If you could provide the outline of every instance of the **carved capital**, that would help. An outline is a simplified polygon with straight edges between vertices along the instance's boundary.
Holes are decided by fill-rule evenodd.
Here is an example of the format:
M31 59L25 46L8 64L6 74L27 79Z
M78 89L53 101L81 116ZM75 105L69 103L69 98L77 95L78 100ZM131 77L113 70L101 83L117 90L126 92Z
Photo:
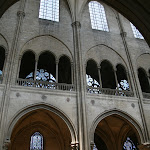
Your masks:
M10 140L6 140L3 145L3 150L8 150L10 144Z
M22 11L18 11L17 14L18 17L25 17L25 13Z
M150 143L144 143L138 146L139 150L150 150Z
M56 65L60 64L59 63L59 60L57 58L56 60Z
M77 27L81 28L81 25L79 21L76 21L72 23L72 27Z
M121 32L120 35L124 37L128 36L127 35L127 33L125 32Z
M79 148L79 143L71 143L71 150L78 150Z

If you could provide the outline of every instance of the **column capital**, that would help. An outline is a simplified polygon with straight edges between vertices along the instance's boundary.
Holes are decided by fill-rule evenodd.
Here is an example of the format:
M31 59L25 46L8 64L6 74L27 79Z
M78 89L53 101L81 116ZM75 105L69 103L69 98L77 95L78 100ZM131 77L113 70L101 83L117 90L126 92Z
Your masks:
M35 55L35 62L38 62L39 56Z
M144 143L138 146L139 150L150 150L150 143Z
M56 65L60 64L59 63L59 60L57 58L56 60Z
M6 140L3 145L3 150L8 150L10 144L10 140Z
M18 11L17 14L18 17L25 17L25 13L22 11Z
M100 71L101 67L102 66L97 66Z
M71 150L78 150L79 148L79 143L75 142L77 143L71 143Z
M71 23L72 27L77 27L81 28L81 23L78 21L73 22L72 25Z

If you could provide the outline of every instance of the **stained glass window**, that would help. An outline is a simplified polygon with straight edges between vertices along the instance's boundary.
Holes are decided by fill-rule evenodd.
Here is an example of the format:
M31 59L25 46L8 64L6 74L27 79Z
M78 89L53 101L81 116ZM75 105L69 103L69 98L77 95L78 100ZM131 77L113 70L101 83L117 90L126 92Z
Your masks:
M41 81L55 82L56 82L56 80L52 74L48 72L46 71L48 70L42 69L37 69L36 74L36 80ZM33 72L32 72L25 78L28 79L32 79L33 81Z
M89 86L96 87L100 87L100 84L94 79L89 75L86 75L86 79L88 87Z
M121 80L119 84L118 82L118 86L119 90L128 90L129 92L129 82L128 84L127 80Z
M106 17L105 11L103 5L102 6L99 2L95 1L91 1L90 3L89 1L89 9L91 22L92 28L93 29L105 31L109 31L107 22Z
M59 0L41 0L40 4L39 17L39 18L53 21L59 22Z
M43 150L43 137L39 132L35 132L31 137L30 146L30 150Z
M132 141L129 137L127 137L126 141L125 141L123 146L123 150L137 150L136 147Z
M130 22L133 33L135 38L144 39L144 38L137 28Z

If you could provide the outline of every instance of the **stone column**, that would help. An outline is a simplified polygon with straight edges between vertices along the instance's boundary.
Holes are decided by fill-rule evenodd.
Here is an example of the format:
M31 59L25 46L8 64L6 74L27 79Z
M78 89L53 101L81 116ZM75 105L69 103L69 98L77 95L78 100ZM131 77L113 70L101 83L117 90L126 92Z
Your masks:
M114 73L115 79L117 90L119 90L118 84L117 73L117 69L114 69Z
M100 68L101 70L101 66L98 66L98 74L99 78L100 88L102 88L102 82Z
M5 51L5 58L2 72L1 83L5 83L5 81L6 79L2 77L5 77L7 73L6 72L5 70L7 70L6 66L7 67L8 58L7 60L8 55L8 51Z
M138 146L139 150L150 150L150 143L144 143Z
M58 83L58 68L59 60L56 60L56 83Z
M128 71L126 71L127 79L129 86L130 91L133 91L132 84L131 83L130 76Z
M34 77L34 81L36 81L36 76L38 63L38 57L35 57L35 64Z
M20 32L22 25L23 19L25 16L24 10L26 2L26 0L20 0L20 4L19 11L17 13L16 28L15 30L13 39L10 51L9 51L7 60L9 60L8 62L8 66L6 72L7 70L7 75L5 76L6 80L5 81L6 85L3 92L2 100L0 106L1 106L0 108L1 112L0 117L1 122L0 123L0 137L1 135L0 142L0 149L2 149L3 145L3 141L6 135L7 131L6 127L8 126L6 125L7 119L7 115L9 106L10 96L11 88L11 84L14 84L15 82L16 74L14 73L15 67L16 58L18 59L17 55L19 54L18 45L19 45L20 35L21 32Z
M149 85L150 87L150 76L148 72L146 72Z
M18 64L17 73L16 80L18 80L19 76L20 69L21 61L22 57L20 55Z
M73 85L74 83L74 66L72 61L71 63L71 81Z
M73 31L74 55L75 73L75 77L76 93L77 93L76 97L77 101L76 100L77 108L77 116L78 132L79 144L80 150L89 150L88 138L87 131L86 115L85 98L85 86L84 88L85 79L83 71L83 67L82 56L81 48L80 29L81 27L80 22L76 21L73 23L72 24Z

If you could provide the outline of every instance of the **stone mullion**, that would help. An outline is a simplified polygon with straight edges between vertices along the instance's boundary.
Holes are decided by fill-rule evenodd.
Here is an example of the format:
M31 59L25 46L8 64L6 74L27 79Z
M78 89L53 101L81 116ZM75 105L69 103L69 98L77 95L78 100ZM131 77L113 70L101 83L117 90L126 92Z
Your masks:
M6 78L5 80L4 76L6 76L7 65L8 57L8 51L5 52L5 57L4 64L2 72L2 83L5 83Z
M126 71L127 79L129 86L129 88L132 92L133 90L133 88L131 82L130 76L128 71Z
M126 32L124 32L124 30L120 17L118 12L117 15L118 24L120 28L120 33L122 40L125 50L127 58L129 65L129 73L131 73L131 77L133 81L134 89L133 87L134 92L139 99L139 105L140 113L143 125L144 133L144 141L147 142L150 140L147 126L146 122L145 117L143 106L143 103L142 99L143 97L139 87L138 84L136 73L134 69L132 57L131 59L131 55L129 51L128 45L126 41Z
M6 85L3 93L0 111L1 111L0 120L1 120L0 127L0 132L1 138L0 145L0 149L2 149L3 145L4 142L7 135L6 134L7 130L6 128L7 116L9 104L10 96L11 85L13 80L14 68L15 63L16 59L15 60L17 54L19 54L18 49L18 45L19 41L20 33L21 28L23 19L25 15L24 11L26 0L21 0L20 3L20 7L18 12L17 13L17 22L14 36L11 49L10 49L8 57L8 66L7 70L8 74L5 76L6 80L5 81Z
M75 70L75 76L77 97L77 114L78 132L79 144L80 150L87 150L89 149L88 144L88 139L87 131L86 122L85 99L85 93L84 80L83 69L82 56L80 44L81 39L80 38L80 23L77 21L72 24L73 30L74 48L74 52Z
M36 81L36 76L38 63L38 59L39 58L35 57L35 66L34 70L35 68L34 73L34 81Z
M98 67L98 73L100 85L100 88L102 88L102 83L101 72L100 71L101 67L99 65Z
M58 83L58 68L59 60L56 60L56 83Z
M74 84L74 66L72 61L71 64L71 83Z
M117 74L117 70L115 68L114 71L115 80L116 86L118 91L119 90L118 83Z
M22 57L19 57L18 68L17 69L17 73L16 80L20 79L19 78L19 75L21 62Z
M148 82L149 86L150 89L150 76L148 72L146 72Z

